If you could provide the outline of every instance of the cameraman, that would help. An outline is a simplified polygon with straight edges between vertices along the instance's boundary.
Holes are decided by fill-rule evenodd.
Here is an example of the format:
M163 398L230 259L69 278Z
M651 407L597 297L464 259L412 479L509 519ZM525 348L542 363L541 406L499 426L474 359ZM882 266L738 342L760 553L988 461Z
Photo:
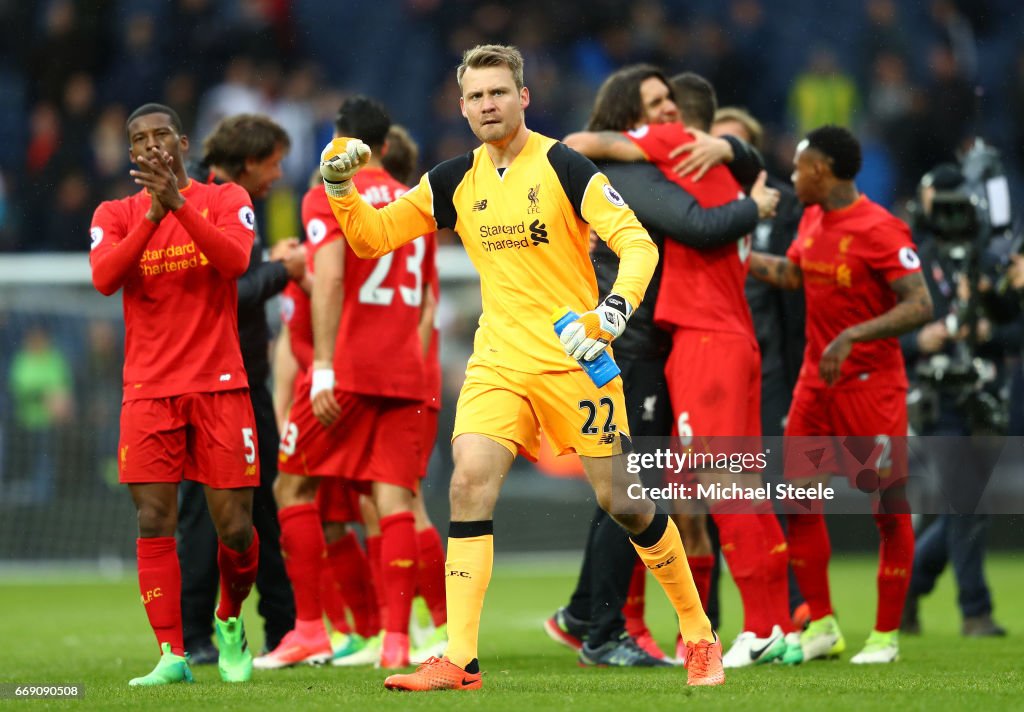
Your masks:
M914 232L924 276L934 305L936 320L900 338L911 381L917 384L916 392L930 395L921 402L930 405L915 425L918 435L956 437L968 444L967 436L989 431L997 418L982 417L991 396L975 391L979 377L973 372L976 357L999 364L1004 353L1003 327L996 327L972 307L972 287L986 288L987 278L976 279L980 285L971 285L970 273L971 247L949 237L931 211L936 193L946 194L965 190L965 180L958 165L948 163L939 165L921 179ZM1002 636L1007 632L992 619L992 601L983 570L989 515L971 512L939 514L917 537L911 581L900 627L903 633L918 634L922 630L918 618L918 598L929 593L951 558L959 591L958 602L962 616L962 634L966 636ZM985 474L971 472L978 467L972 447L942 448L961 463L943 462L943 470L971 473L972 480ZM978 482L968 482L954 488L959 498L977 488Z

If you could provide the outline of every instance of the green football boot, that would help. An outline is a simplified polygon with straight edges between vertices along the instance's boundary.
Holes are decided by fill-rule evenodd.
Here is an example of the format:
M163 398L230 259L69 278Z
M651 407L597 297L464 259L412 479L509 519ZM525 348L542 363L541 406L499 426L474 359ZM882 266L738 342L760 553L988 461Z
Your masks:
M845 649L845 640L834 616L830 614L819 619L811 621L800 637L804 662L820 658L837 658Z
M230 617L227 621L222 621L214 615L217 644L219 651L218 666L222 680L226 682L245 682L251 680L253 667L253 657L248 645L243 622L241 618Z
M162 653L160 660L152 672L144 676L131 679L128 686L150 686L165 685L184 682L189 683L194 682L187 658L173 654L169 643L162 643L161 647Z
M800 634L796 632L792 632L785 636L786 648L781 659L781 663L789 665L796 665L802 663L804 659L803 651L800 639Z
M899 660L899 652L898 631L880 632L876 630L870 634L862 651L855 655L850 662L854 664L881 664L894 662Z

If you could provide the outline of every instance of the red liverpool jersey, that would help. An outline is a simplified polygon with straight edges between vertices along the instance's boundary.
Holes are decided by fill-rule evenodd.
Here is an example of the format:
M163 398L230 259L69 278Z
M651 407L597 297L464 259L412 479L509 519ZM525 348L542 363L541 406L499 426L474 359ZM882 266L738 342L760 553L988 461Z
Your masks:
M282 321L288 325L291 349L301 371L306 371L312 365L314 349L313 344L313 332L310 296L305 293L300 286L290 281L282 296ZM307 219L304 213L304 227L306 235L306 270L312 276L315 272L315 254L331 230L340 234L336 221L325 222L321 217L311 216Z
M139 227L153 229L143 252L123 283L123 305L126 334L124 377L124 400L167 397L195 392L212 392L244 388L248 385L241 355L237 324L237 278L245 271L254 238L252 204L246 191L236 184L210 185L193 180L181 191L187 206L166 215L157 227L144 218L152 200L145 190L123 199L103 202L95 211L91 228L92 248L90 259L95 283L106 282L122 241ZM197 241L214 248L209 257L197 246Z
M806 346L800 381L811 387L827 387L817 373L823 349L844 329L879 316L897 304L897 298L889 283L921 269L908 226L862 194L852 205L839 210L825 211L819 206L806 207L797 234L786 256L801 268L806 299ZM851 353L842 365L840 377L835 386L908 387L898 338L887 338L854 344Z
M310 298L295 281L290 281L281 295L281 320L288 327L290 348L297 363L300 371L306 371L312 365L313 357L313 342Z
M425 239L419 238L380 258L369 260L360 259L345 242L344 283L344 302L334 354L334 365L337 386L343 390L360 394L419 400L424 400L424 358L418 332L422 303L424 264L427 248ZM364 200L379 208L393 201L408 189L380 168L366 168L355 175L354 182ZM312 221L318 220L327 228L319 245L344 238L333 214L322 185L310 189L303 199L302 218L308 232Z
M748 272L751 238L748 234L733 244L707 250L698 250L671 240L665 240L662 281L655 308L655 322L664 328L684 327L712 331L723 331L753 336L753 324L743 286ZM704 208L719 207L745 196L742 190L726 166L717 166L709 170L701 180L694 182L691 176L680 177L670 170L680 159L669 159L670 150L695 139L680 122L643 126L626 134L668 178L682 187Z

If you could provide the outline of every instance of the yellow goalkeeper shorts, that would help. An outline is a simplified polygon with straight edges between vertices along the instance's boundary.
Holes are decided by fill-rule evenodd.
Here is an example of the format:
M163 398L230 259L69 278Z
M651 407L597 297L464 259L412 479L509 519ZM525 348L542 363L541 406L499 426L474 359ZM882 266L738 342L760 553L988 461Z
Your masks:
M452 440L462 434L474 433L492 437L508 447L513 442L518 452L535 461L539 451L539 432L543 430L556 454L575 452L582 456L595 457L608 456L622 452L619 435L629 438L622 381L619 376L599 389L582 369L565 372L533 374L503 368L484 361L473 355L468 363L465 381L459 397Z

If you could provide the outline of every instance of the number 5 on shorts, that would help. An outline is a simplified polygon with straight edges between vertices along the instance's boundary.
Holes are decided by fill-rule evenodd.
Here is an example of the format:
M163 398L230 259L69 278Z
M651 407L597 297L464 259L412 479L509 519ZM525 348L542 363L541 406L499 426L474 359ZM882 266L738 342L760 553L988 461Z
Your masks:
M253 435L253 428L242 428L243 442L246 450L245 453L246 462L249 464L253 464L256 459L256 448Z

